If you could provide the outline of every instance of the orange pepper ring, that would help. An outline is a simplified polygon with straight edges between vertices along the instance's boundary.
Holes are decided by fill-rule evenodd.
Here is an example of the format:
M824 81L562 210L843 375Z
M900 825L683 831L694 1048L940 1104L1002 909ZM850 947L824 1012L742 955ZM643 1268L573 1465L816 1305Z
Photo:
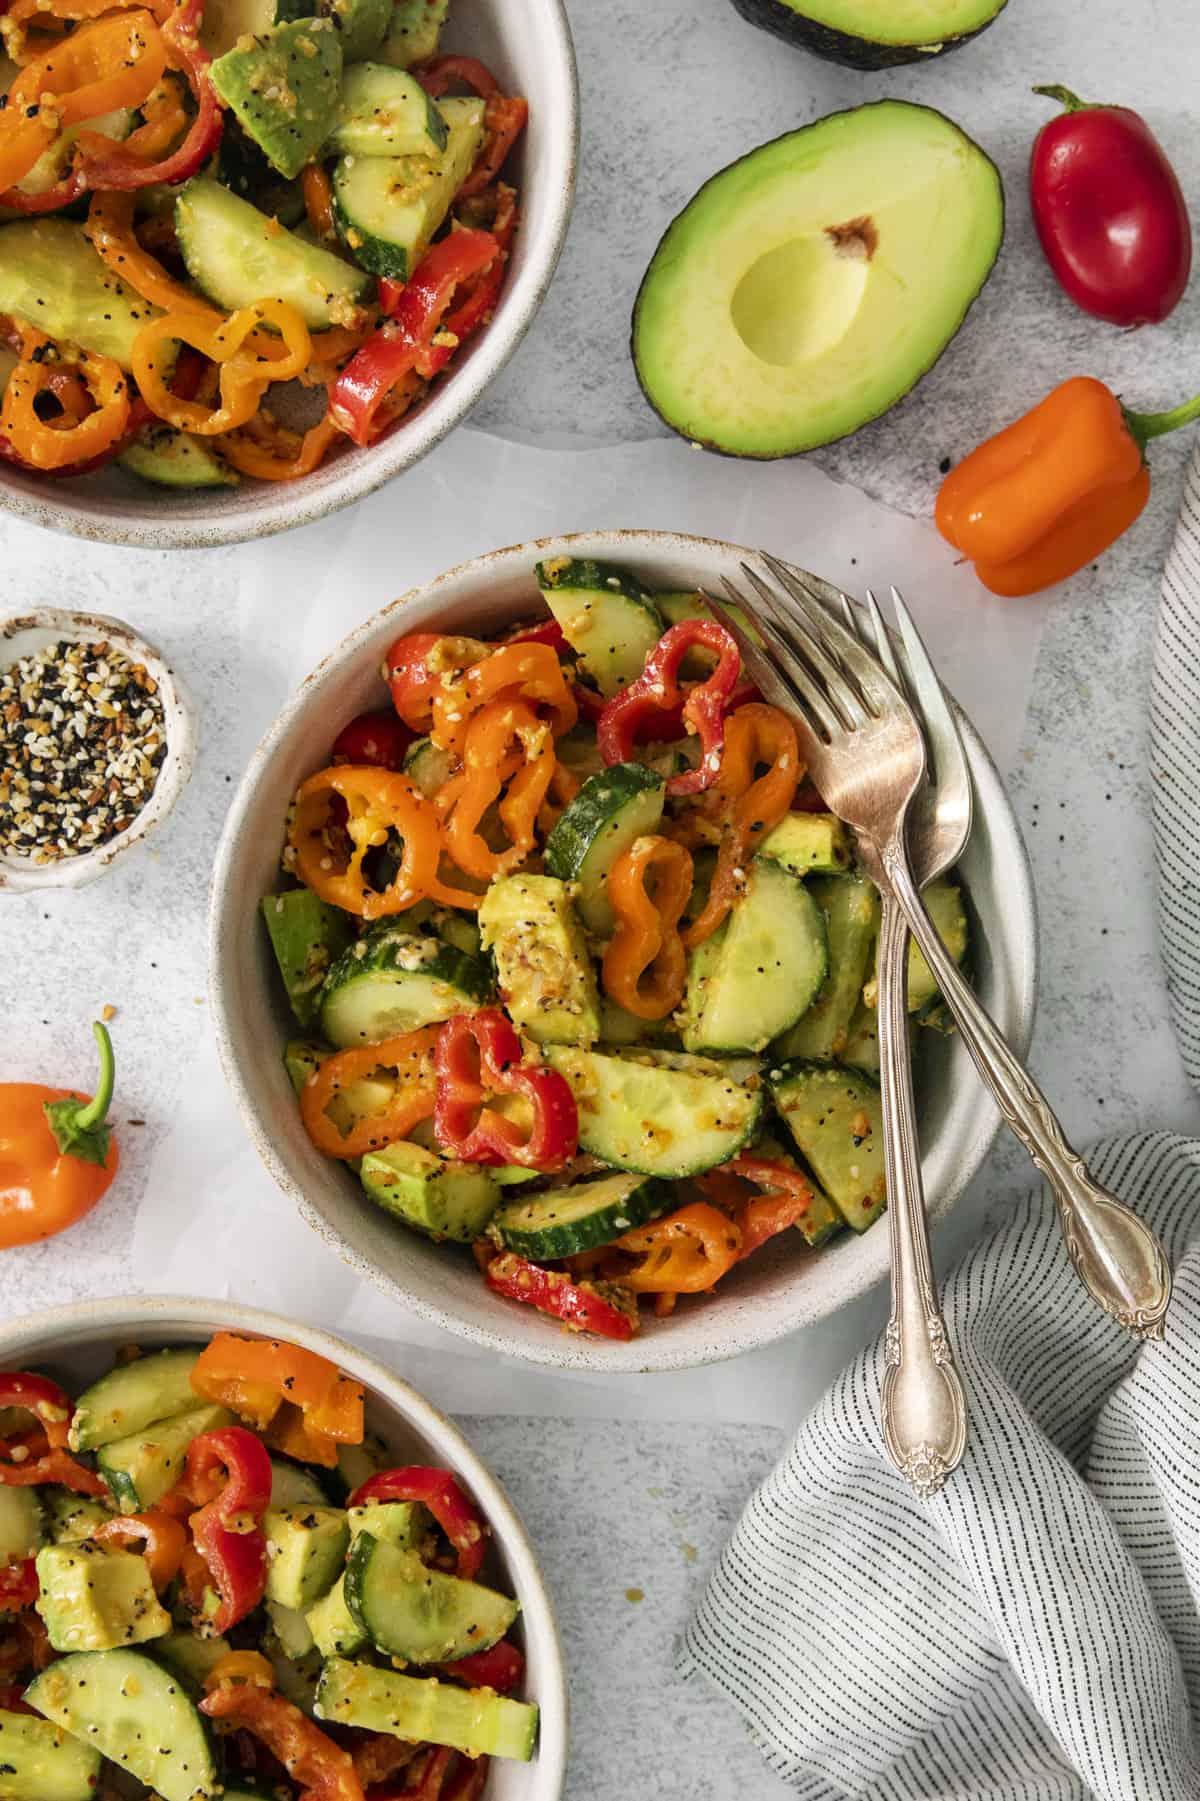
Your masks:
M236 311L214 328L210 320L196 311L168 312L146 323L133 343L132 361L140 392L154 412L177 428L212 437L244 423L252 416L269 384L296 377L311 361L312 345L308 327L295 308L280 300L266 299ZM212 411L200 403L176 398L166 384L164 346L177 342L187 343L220 367L221 407ZM261 321L275 322L285 342L285 356L276 360L258 353L245 343Z
M800 758L795 728L785 712L764 703L752 702L736 710L727 720L720 773L710 793L723 800L733 799L732 813L722 837L717 865L704 909L683 934L683 944L690 950L705 942L725 919L740 888L740 871L761 839L786 815L806 769ZM755 764L770 759L773 765L762 777L754 778Z
M432 1059L440 1028L426 1027L375 1044L349 1048L326 1059L306 1082L300 1094L300 1108L303 1125L316 1148L329 1156L346 1159L361 1157L392 1142L404 1140L416 1125L434 1114L435 1088ZM395 1096L385 1111L361 1120L344 1137L327 1114L329 1104L343 1088L369 1077L382 1068L396 1068L398 1080Z
M103 453L122 435L128 422L130 406L127 381L118 364L111 359L83 350L77 364L96 409L73 426L50 425L41 420L34 405L39 395L51 385L52 370L45 362L23 360L13 370L6 385L0 412L0 428L18 455L36 468L50 470L85 462Z
M619 1278L634 1293L691 1293L708 1291L738 1261L741 1245L741 1232L737 1225L709 1203L698 1202L689 1204L647 1226L635 1228L615 1241L617 1249L642 1257L642 1263Z
M642 836L614 862L607 883L607 896L616 918L616 928L603 958L602 974L605 990L615 1002L637 1018L662 1019L680 1003L686 983L686 953L677 928L693 886L693 860L687 848L660 835ZM647 887L647 877L657 868L663 875L652 897Z

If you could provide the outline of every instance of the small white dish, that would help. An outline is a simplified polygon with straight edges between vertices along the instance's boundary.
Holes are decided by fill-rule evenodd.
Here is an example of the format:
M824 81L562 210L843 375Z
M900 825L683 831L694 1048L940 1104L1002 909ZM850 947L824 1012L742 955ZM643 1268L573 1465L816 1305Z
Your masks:
M326 764L335 735L359 712L389 702L379 668L389 645L401 632L438 630L488 636L544 610L534 572L536 562L561 556L609 561L627 568L651 590L704 589L717 595L751 552L731 544L666 532L609 530L536 541L478 557L395 601L348 636L304 682L255 751L230 809L214 870L210 927L210 984L218 1046L236 1102L265 1166L327 1246L399 1304L491 1351L566 1370L628 1373L685 1368L738 1355L826 1318L887 1275L890 1235L882 1223L861 1236L846 1232L818 1252L777 1240L730 1274L714 1294L681 1306L668 1320L644 1316L641 1332L628 1344L568 1333L551 1320L490 1293L470 1258L405 1230L369 1201L350 1173L317 1152L304 1131L281 1053L294 1032L259 915L260 898L275 888L288 806L300 781ZM974 831L960 866L976 919L974 978L980 997L1019 1055L1029 1048L1036 989L1036 919L1029 861L1005 789L976 730L960 720L976 795ZM999 1123L999 1113L958 1042L929 1032L921 1061L918 1101L927 1205L933 1221L948 1213L982 1163ZM803 544L776 547L804 563Z
M526 1666L521 1696L537 1703L540 1713L538 1745L530 1764L492 1759L484 1801L559 1801L564 1787L568 1741L568 1698L563 1654L551 1599L532 1544L505 1491L452 1422L396 1374L342 1339L275 1314L226 1302L165 1296L104 1299L57 1308L0 1325L0 1369L41 1369L74 1392L103 1373L118 1348L133 1343L145 1348L192 1344L223 1328L249 1336L281 1338L326 1357L365 1386L367 1430L379 1435L400 1461L451 1469L475 1501L493 1534L486 1569L521 1602L520 1631Z
M0 670L59 641L108 642L146 669L156 683L163 708L166 752L149 799L125 829L94 849L39 865L30 857L0 851L0 893L16 894L41 889L79 887L102 876L121 854L139 842L168 815L190 777L196 753L195 711L177 675L161 653L123 622L111 616L40 606L0 620Z

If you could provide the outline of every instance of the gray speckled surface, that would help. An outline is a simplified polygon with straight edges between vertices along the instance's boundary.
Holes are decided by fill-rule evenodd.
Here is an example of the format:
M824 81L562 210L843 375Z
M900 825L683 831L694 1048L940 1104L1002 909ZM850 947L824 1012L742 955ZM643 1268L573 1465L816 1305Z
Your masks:
M863 97L900 93L944 107L999 158L1010 190L1010 229L997 273L950 353L905 406L820 458L824 468L907 511L928 513L941 455L959 454L1071 371L1104 374L1140 406L1166 405L1199 383L1200 282L1166 328L1124 336L1078 316L1055 290L1031 240L1021 176L1028 143L1046 108L1027 92L1031 81L1066 80L1088 94L1140 103L1176 158L1189 193L1200 196L1200 138L1185 113L1197 50L1191 9L1167 0L1097 0L1078 39L1076 0L1014 0L991 33L940 66L866 77L822 65L751 30L720 0L570 0L585 89L584 165L578 211L559 279L532 334L473 422L516 437L627 440L655 434L624 353L627 313L644 260L676 207L722 162L787 127ZM278 581L243 590L238 550L163 556L85 546L0 523L5 603L80 602L127 617L175 656L205 708L197 778L154 846L91 890L0 902L4 1011L0 1077L88 1078L87 1019L107 1001L117 1005L125 1178L104 1206L67 1240L4 1256L0 1316L130 1286L132 1224L139 1203L187 1205L187 1196L144 1196L147 1151L169 1124L204 1000L202 923L213 842L252 736L239 697L249 682L265 715L283 695L279 650L288 643L288 591ZM1146 698L1157 580L1174 515L1185 444L1155 445L1155 496L1141 524L1102 564L1057 596L1019 603L1046 616L1037 681L1012 792L1032 852L1042 914L1043 984L1033 1061L1077 1140L1140 1124L1195 1128L1198 1109L1174 1054L1154 936ZM669 1675L669 1643L742 1497L769 1463L778 1439L767 1428L706 1427L596 1421L470 1420L473 1437L508 1483L542 1546L563 1616L576 1690L574 1793L582 1801L775 1793L733 1720L700 1690L682 1692ZM877 1294L794 1346L793 1418L882 1317ZM1029 1178L1017 1149L1003 1142L936 1247L943 1261L1001 1212ZM322 528L330 544L357 530L355 513ZM388 528L408 530L400 484ZM753 483L754 468L729 463L728 481ZM540 1378L540 1406L553 1411L553 1387ZM763 1366L753 1359L738 1371L748 1387ZM295 574L298 539L277 566Z

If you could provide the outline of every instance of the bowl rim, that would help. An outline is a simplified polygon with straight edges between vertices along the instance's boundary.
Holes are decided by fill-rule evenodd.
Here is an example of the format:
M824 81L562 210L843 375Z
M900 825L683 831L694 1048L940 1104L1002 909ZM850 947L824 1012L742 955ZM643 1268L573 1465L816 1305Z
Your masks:
M106 874L120 854L136 845L169 816L191 777L197 752L197 711L172 659L125 621L104 613L42 605L0 616L0 669L8 669L15 659L9 654L12 640L26 633L47 633L80 642L115 641L125 654L145 664L157 682L163 709L165 754L149 798L123 831L89 851L53 863L34 865L0 851L0 895L80 887Z
M545 1670L538 1683L539 1731L537 1757L528 1767L534 1775L529 1801L559 1801L565 1782L569 1742L569 1697L562 1640L552 1599L529 1534L504 1488L458 1427L417 1389L369 1353L326 1329L236 1302L169 1295L126 1295L62 1305L0 1322L0 1362L25 1358L40 1347L42 1356L53 1356L50 1343L102 1329L120 1335L167 1323L209 1329L227 1328L265 1337L281 1337L329 1358L388 1402L464 1476L508 1562L526 1630L534 1634Z
M223 946L226 910L236 902L230 867L252 816L260 777L321 689L361 658L389 621L419 600L424 613L433 613L444 591L485 585L497 570L523 559L530 571L536 561L561 554L637 558L639 549L694 561L696 547L730 560L755 554L728 541L675 532L632 528L568 533L507 546L476 556L409 590L372 614L339 641L303 680L263 736L247 764L230 806L214 861L209 912L208 981L219 1059L247 1133L265 1168L320 1240L360 1276L395 1304L478 1347L565 1374L641 1375L702 1367L777 1343L808 1325L816 1325L873 1288L887 1273L888 1255L877 1250L878 1269L864 1271L836 1304L816 1320L778 1318L732 1343L713 1335L689 1349L673 1345L669 1332L615 1347L551 1330L529 1342L429 1300L357 1249L310 1197L267 1130L235 1054L237 991L227 977ZM1010 966L1012 1020L1007 1034L1015 1052L1024 1059L1032 1037L1038 982L1037 908L1029 854L999 772L973 724L955 704L976 783L976 817L1004 820L1015 850L1005 908L1016 924L1007 941L1015 950ZM947 1215L981 1167L1002 1122L998 1107L985 1095L961 1163L928 1206L931 1224ZM603 1355L614 1348L634 1355L620 1364Z
M566 157L561 171L546 165L547 214L538 261L525 272L527 291L503 308L453 376L431 392L415 415L381 443L351 457L342 473L314 492L306 479L291 483L256 483L257 501L229 512L154 512L152 487L145 514L108 515L106 499L85 489L73 494L51 482L17 486L0 466L0 509L25 523L92 541L149 550L199 549L257 540L315 523L375 493L416 464L462 423L516 352L540 310L560 260L571 221L578 174L581 122L578 68L565 0L537 0L545 15L539 58L546 66L557 64L556 108ZM504 8L501 3L496 14L502 25Z

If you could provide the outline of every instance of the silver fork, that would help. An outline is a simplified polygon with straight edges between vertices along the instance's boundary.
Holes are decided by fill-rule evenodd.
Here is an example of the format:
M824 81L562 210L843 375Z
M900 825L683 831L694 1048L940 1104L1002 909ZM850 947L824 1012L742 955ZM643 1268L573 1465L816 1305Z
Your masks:
M881 1427L889 1458L922 1499L935 1493L962 1459L967 1431L966 1402L937 1297L929 1246L913 1094L907 1011L907 924L891 893L874 837L859 833L860 858L881 890L877 1012L892 1284L891 1314L885 1340L885 1369L881 1395ZM894 775L894 831L903 836L906 817L919 858L919 879L926 882L944 870L959 852L945 855L931 826L935 810L927 801L925 748L918 732L899 729L885 704L891 682L881 669L875 717L869 717L847 687L844 714L852 728L849 755L859 769L885 765ZM768 698L795 714L799 697L748 642L727 610L711 603L739 640L746 666ZM840 757L835 746L816 740L809 758L819 789L841 817L858 827L856 812L843 810L829 782L828 763ZM775 631L731 582L724 583L731 598L767 638ZM743 564L743 572L766 608L772 608L772 595L752 569ZM887 632L872 600L872 618L878 642L887 644ZM828 721L835 739L840 723L817 701L813 710ZM970 789L957 797L969 827Z
M1002 1113L1053 1191L1068 1254L1082 1282L1100 1306L1136 1338L1162 1339L1171 1290L1170 1270L1158 1239L1132 1211L1091 1177L1083 1159L1067 1142L1047 1100L1000 1033L943 946L914 885L901 838L888 831L884 800L892 779L886 768L856 780L844 756L830 760L831 745L816 737L813 767L819 785L823 784L818 764L836 763L827 776L865 820L842 814L859 834L877 841L886 878L957 1022L963 1039ZM783 599L768 588L775 611L768 639L809 722L829 716L831 672L848 695L850 686L829 655L832 649L877 713L880 705L907 716L907 733L921 738L915 718L885 671L776 559L763 559L795 609L789 615ZM911 671L923 709L938 682L916 639L908 645ZM827 801L841 814L836 793L823 787ZM802 657L788 643L791 633L799 638ZM874 793L873 807L864 803Z

